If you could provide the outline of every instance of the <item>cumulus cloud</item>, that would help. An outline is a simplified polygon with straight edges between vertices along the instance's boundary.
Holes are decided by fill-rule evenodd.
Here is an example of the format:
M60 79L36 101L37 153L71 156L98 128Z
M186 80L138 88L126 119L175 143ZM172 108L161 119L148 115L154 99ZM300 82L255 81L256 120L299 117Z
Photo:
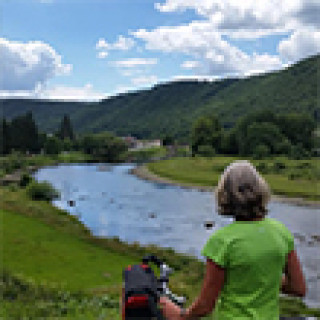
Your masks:
M302 58L316 54L320 52L320 32L312 28L307 28L309 29L304 29L295 31L289 38L284 40L279 43L278 50L281 56L286 60L290 62L295 62Z
M155 5L156 9L163 13L190 10L194 11L202 18L186 24L174 26L164 26L149 30L143 29L137 30L131 33L136 38L143 41L147 50L154 50L169 53L174 52L181 53L190 58L181 64L181 69L189 69L200 75L208 75L212 77L223 77L232 75L242 76L275 70L283 68L287 62L294 61L319 52L319 30L315 29L319 26L320 0L314 0L248 0L244 1L234 0L167 0ZM241 48L241 40L254 40L264 37L269 37L280 34L289 38L282 40L278 47L278 55L265 53L246 53ZM232 43L232 39L237 39L238 43Z
M105 40L106 39L100 38L96 44L96 48L99 52L98 53L98 57L101 58L106 58L111 50L127 51L131 49L135 45L135 41L131 38L127 38L121 35L117 39L114 43L110 43Z
M254 54L250 56L235 46L231 45L227 40L224 40L219 32L213 30L210 22L193 22L189 24L173 27L162 27L149 31L142 29L134 32L134 36L144 41L148 50L157 50L165 52L179 52L193 57L197 63L188 61L181 66L184 68L193 68L201 74L208 74L215 76L246 75L259 72L275 70L281 68L282 64L279 57L265 54L262 55Z
M216 29L226 34L238 37L253 38L264 36L276 32L286 31L306 25L315 25L319 26L320 4L319 0L271 0L267 1L263 0L248 0L244 1L234 0L205 0L201 1L187 0L167 0L162 4L158 3L154 6L161 12L168 12L183 11L189 9L194 10L199 16L203 17L212 22Z
M62 57L49 45L40 41L20 42L6 40L8 39L0 38L0 90L7 91L31 91L44 85L50 79L55 76L71 73L72 65L62 63Z

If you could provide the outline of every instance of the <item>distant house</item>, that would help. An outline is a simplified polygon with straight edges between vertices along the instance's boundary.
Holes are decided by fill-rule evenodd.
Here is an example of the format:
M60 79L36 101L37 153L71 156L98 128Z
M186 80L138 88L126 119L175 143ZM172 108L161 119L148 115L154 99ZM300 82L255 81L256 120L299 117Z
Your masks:
M162 142L160 139L152 140L138 140L137 138L130 136L126 137L121 138L127 143L129 150L133 151L138 150L146 149L156 147L160 147L162 146Z

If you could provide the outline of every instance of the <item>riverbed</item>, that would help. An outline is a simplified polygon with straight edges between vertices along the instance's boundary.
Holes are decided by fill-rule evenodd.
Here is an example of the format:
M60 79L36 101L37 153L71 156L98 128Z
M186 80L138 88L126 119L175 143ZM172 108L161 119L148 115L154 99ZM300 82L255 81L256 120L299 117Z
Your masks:
M193 255L201 259L200 251L212 232L231 222L230 218L224 218L216 214L214 196L212 192L180 187L163 183L157 183L140 179L129 173L135 165L123 165L94 164L90 165L65 165L43 168L36 173L36 178L41 181L46 180L61 192L61 198L54 202L55 205L79 217L94 235L102 237L118 237L122 240L129 242L138 242L142 244L154 244L164 247L171 247L177 251ZM315 208L298 206L277 201L272 201L269 205L269 216L283 222L295 236L295 244L303 265L308 284L308 292L305 302L310 306L320 306L320 269L320 234L319 230L320 212Z

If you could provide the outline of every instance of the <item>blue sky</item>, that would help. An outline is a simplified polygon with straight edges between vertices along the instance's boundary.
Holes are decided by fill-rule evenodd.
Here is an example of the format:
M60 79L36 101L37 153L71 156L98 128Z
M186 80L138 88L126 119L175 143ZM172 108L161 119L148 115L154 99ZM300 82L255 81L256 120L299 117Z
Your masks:
M0 2L2 11L2 36L0 44L1 61L0 92L1 96L27 96L43 98L81 100L95 100L122 92L149 87L157 83L184 78L206 79L211 80L233 76L239 77L281 69L290 64L320 51L320 28L316 13L320 13L320 2L316 0L285 0L280 1L248 0L239 1L235 0L90 0L12 0Z

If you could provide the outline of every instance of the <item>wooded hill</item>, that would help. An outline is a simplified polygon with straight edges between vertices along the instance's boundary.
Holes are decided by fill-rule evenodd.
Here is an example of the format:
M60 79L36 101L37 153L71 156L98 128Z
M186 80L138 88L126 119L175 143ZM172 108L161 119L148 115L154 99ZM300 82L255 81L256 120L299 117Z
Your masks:
M70 114L72 124L76 132L98 132L107 130L121 136L130 134L142 138L156 138L168 135L182 140L189 141L192 124L200 115L215 113L225 128L232 127L238 118L253 111L267 109L279 113L307 113L319 121L320 114L319 105L317 105L317 85L320 79L320 75L317 71L320 65L320 55L318 54L280 71L241 79L226 79L214 82L202 81L180 81L160 84L150 89L120 95L94 103L66 102L34 100L30 99L7 99L1 100L1 115L9 120L18 115L31 111L40 129L50 133L56 131L64 114Z

